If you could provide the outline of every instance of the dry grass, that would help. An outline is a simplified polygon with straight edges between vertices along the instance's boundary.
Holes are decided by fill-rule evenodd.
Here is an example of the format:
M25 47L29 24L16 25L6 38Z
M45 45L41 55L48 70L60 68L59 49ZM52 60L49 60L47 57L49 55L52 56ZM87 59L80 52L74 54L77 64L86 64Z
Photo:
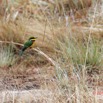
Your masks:
M40 0L40 2L36 2L36 0L32 0L22 1L18 0L17 2L11 2L7 1L3 2L4 6L1 6L0 17L0 44L1 42L0 51L0 70L1 74L0 79L0 91L1 89L0 98L0 102L3 103L12 103L10 102L17 103L102 103L103 99L102 100L103 94L103 81L102 77L103 65L103 33L102 26L103 20L102 15L103 17L102 8L103 4L99 2L88 0L86 3L85 0L78 0L78 3L74 0L70 2L66 0L58 1L60 0L52 0L48 1L44 0ZM23 44L30 36L34 36L38 37L36 44L34 49L29 49L25 51L22 57L18 56L19 51ZM99 96L98 93L102 93Z

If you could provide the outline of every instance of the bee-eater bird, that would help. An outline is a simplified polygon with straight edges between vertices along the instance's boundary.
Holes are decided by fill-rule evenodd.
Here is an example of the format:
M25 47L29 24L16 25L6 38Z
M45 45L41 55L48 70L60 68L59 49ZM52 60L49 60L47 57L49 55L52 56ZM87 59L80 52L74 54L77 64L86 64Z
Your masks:
M27 48L32 47L34 46L35 42L35 40L38 38L36 37L30 37L27 42L25 42L23 47L20 52L19 54L21 57L23 53Z

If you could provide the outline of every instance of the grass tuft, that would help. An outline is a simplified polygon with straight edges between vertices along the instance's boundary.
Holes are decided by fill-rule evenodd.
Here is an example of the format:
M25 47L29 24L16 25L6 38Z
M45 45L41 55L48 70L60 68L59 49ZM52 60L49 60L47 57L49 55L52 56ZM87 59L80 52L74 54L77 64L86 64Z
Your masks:
M13 52L13 48L9 46L10 47L6 46L2 46L0 50L0 67L7 67L11 66L15 63L15 59L16 60Z

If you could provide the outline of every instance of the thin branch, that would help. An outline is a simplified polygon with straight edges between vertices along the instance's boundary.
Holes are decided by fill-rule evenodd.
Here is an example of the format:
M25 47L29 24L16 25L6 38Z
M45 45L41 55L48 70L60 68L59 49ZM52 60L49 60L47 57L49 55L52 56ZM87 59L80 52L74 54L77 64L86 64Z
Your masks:
M33 48L33 50L34 50L45 57L48 61L52 63L53 66L57 66L57 63L51 58L43 52L38 48L39 49ZM0 43L2 43L12 44L16 45L23 46L23 44L15 42L11 41L13 42L7 41L0 41Z
M45 57L48 61L52 63L52 65L56 66L57 63L47 55L38 48L39 49L34 48L32 49L36 51Z
M17 45L23 46L23 44L15 42L11 41L13 42L7 41L0 41L0 43L12 44Z

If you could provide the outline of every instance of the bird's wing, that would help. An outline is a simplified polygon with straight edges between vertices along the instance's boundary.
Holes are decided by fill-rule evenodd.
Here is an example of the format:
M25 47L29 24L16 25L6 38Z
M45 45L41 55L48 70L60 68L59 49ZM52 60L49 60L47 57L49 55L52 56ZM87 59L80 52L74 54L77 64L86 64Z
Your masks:
M33 44L32 41L26 41L28 42L24 43L24 45L22 49L22 51L24 51Z
M24 47L28 48L29 47L34 43L31 41L27 41L24 45Z
M21 56L25 50L33 44L32 41L26 41L28 42L24 43L24 45L22 49L19 54Z

